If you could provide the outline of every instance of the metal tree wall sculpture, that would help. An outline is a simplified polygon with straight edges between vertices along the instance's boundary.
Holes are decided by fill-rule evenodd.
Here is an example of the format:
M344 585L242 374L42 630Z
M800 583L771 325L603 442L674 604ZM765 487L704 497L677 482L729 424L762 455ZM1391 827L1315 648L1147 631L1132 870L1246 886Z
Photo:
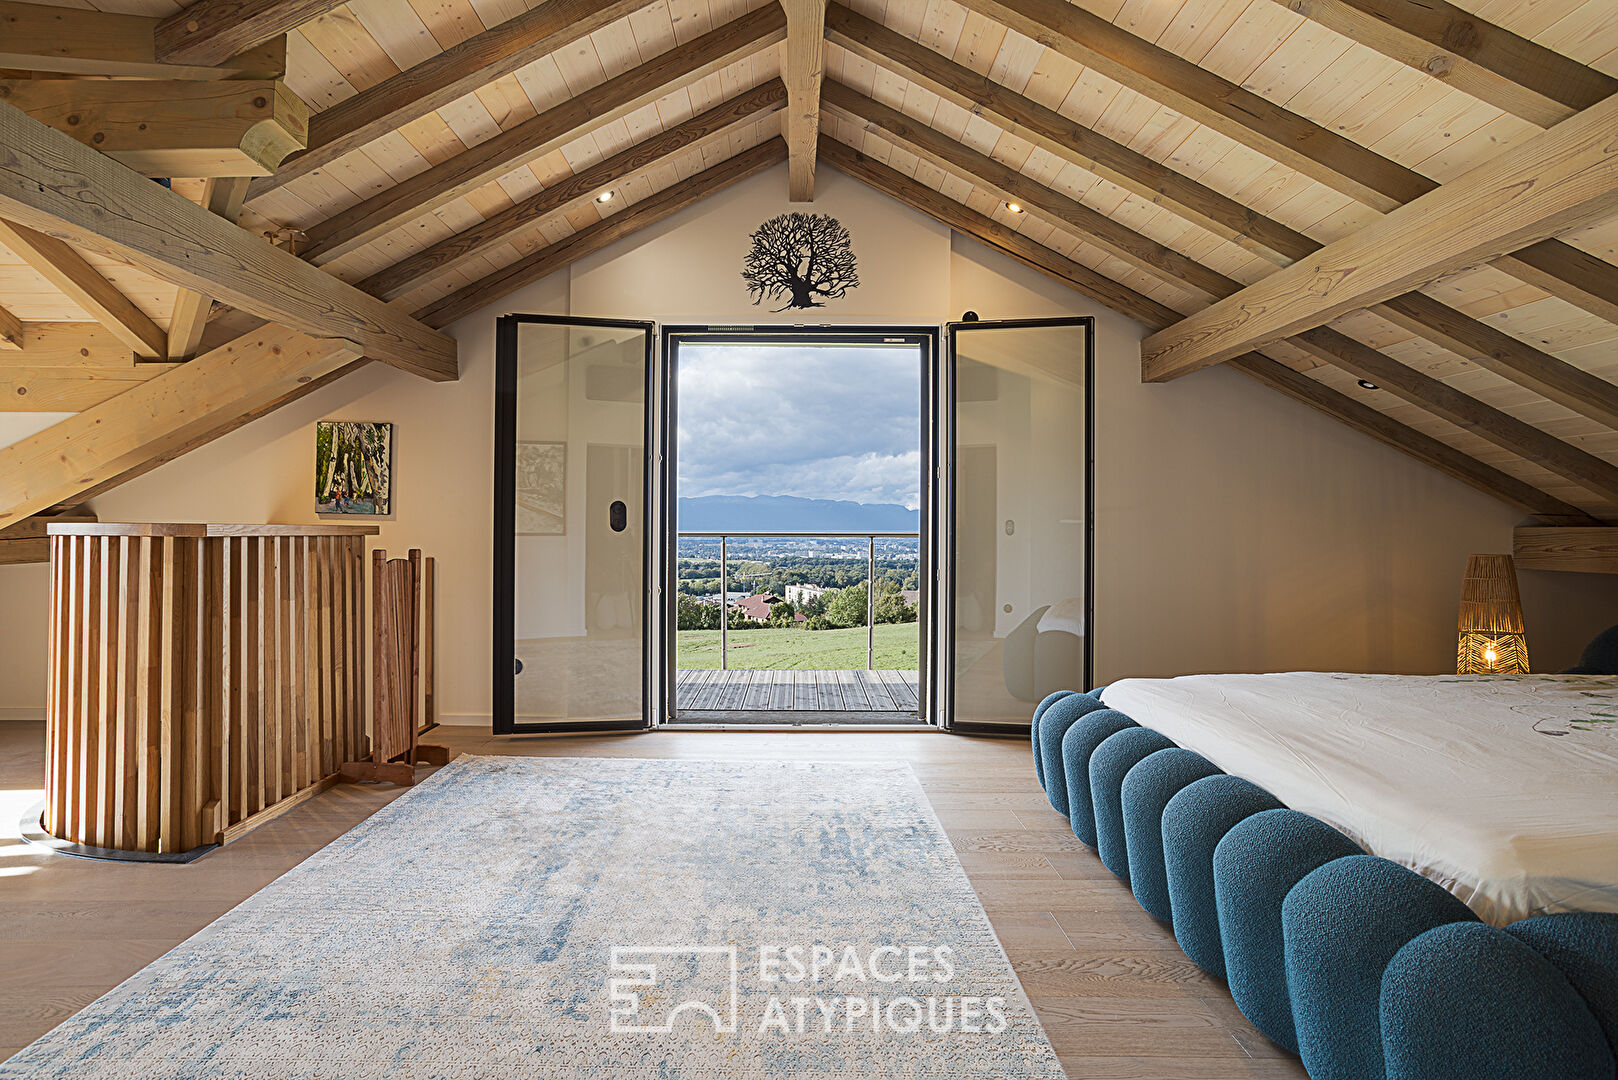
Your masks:
M745 260L742 276L755 305L767 299L773 302L787 295L787 303L774 311L825 306L823 301L839 299L859 284L850 234L844 226L830 215L790 212L767 221L751 234L752 247Z

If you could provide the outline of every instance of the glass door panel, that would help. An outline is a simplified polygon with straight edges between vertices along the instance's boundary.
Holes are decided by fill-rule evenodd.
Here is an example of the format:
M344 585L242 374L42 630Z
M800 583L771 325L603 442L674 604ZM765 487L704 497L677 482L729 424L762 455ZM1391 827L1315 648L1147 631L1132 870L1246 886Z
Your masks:
M648 383L654 327L648 323L519 315L499 319L497 359L495 646L495 732L636 729L649 726L648 595Z
M1091 404L1093 324L1087 318L950 324L948 331L950 348L948 432L952 484L945 518L950 547L948 632L943 641L948 661L949 726L956 729L1028 727L1035 705L1052 690L1089 687L1091 642Z

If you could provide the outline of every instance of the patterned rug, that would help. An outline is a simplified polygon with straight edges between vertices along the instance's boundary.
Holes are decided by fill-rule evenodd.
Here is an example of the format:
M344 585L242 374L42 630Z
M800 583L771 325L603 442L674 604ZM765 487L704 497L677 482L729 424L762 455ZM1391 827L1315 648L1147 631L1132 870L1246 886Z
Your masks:
M512 1080L731 1080L735 1078L1059 1078L1064 1074L919 784L907 765L461 757L0 1066L0 1077L193 1078Z

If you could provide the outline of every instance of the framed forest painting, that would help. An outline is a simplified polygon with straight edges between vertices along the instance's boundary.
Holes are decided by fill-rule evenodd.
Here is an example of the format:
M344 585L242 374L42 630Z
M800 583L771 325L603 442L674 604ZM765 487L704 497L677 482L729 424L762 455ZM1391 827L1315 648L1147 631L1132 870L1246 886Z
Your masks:
M383 515L391 514L391 471L392 423L341 421L319 421L316 425L315 490L317 513Z

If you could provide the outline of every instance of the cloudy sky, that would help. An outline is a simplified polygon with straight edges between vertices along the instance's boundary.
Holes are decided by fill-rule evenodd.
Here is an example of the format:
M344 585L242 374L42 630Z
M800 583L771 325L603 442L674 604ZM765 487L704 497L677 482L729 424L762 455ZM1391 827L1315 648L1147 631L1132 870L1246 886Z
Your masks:
M678 354L678 495L689 498L710 495L777 495L919 507L920 361L915 347L848 347L832 348L682 344Z

